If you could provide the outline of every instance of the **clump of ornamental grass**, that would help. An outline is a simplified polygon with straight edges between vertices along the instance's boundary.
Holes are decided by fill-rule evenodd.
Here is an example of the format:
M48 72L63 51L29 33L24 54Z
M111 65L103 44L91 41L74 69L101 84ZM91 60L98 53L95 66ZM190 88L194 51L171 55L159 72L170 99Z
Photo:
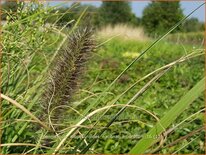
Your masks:
M44 109L45 114L44 119L50 117L53 122L57 122L62 121L62 117L67 109L66 107L71 105L72 97L76 92L81 80L82 75L85 71L85 64L88 60L91 54L95 49L95 42L93 36L93 30L90 28L82 28L77 30L71 34L68 38L68 40L65 45L59 52L52 64L49 73L48 78L41 101Z

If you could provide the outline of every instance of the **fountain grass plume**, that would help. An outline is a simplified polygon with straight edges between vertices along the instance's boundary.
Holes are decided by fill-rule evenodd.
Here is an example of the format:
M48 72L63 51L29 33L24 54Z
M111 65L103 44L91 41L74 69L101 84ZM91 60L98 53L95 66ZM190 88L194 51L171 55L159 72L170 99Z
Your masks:
M85 71L85 64L89 58L91 54L95 49L95 42L93 36L93 30L90 28L80 28L73 33L68 37L68 41L60 51L54 60L51 66L49 73L49 79L46 84L44 92L42 96L41 102L42 102L44 108L51 117L58 120L60 113L62 116L62 112L66 110L60 107L66 107L63 105L71 105L71 100L77 89L81 80L80 80L82 75ZM55 107L59 107L51 115L49 114Z

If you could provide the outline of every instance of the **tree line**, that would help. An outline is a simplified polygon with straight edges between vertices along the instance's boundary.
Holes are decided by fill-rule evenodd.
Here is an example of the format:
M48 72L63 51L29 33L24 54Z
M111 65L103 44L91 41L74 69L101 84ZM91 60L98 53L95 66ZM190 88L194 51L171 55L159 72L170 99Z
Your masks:
M109 24L109 25L122 24L126 24L134 26L142 26L149 35L160 35L166 31L179 21L185 16L182 9L179 1L167 2L163 2L153 1L148 4L144 9L141 18L137 17L132 11L131 7L131 3L127 1L118 1L113 2L103 1L100 7L96 7L92 5L87 5L79 3L74 3L70 6L64 6L53 11L58 12L57 17L49 17L48 22L56 21L59 17L58 14L62 14L62 18L58 22L59 25L64 24L71 20L77 20L85 8L87 8L86 14L84 16L81 23L86 25L90 24L96 27L96 28L100 28L105 26ZM185 21L182 25L177 28L174 32L191 32L204 31L204 23L200 22L197 18L190 18ZM5 2L2 6L3 10L13 10L15 13L15 9L17 9L15 2ZM5 18L5 15L3 14L2 18Z

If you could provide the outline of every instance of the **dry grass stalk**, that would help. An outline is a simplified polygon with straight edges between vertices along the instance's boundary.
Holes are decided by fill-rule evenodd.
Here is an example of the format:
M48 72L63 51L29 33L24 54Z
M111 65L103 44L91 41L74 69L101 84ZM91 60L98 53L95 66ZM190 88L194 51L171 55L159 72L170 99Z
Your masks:
M104 37L102 38L107 37L105 38L117 36L123 39L132 40L144 41L149 39L145 34L143 30L143 28L139 27L137 27L139 28L130 26L128 25L121 24L113 26L109 25L103 28L97 32L97 36L101 38Z

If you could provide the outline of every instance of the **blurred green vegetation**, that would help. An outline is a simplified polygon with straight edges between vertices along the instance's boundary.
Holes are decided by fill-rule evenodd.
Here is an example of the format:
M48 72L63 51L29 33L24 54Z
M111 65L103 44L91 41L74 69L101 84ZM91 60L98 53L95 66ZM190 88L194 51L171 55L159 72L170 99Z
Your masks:
M169 41L170 41L177 44L188 44L192 45L196 47L203 47L204 45L204 34L203 30L202 32L198 32L198 31L196 32L181 33L177 33L168 35L166 39Z
M204 31L205 28L203 27L205 26L204 22L199 22L198 19L193 17L194 18L187 19L185 22L185 24L184 22L182 26L183 28L182 32L188 33L186 32L195 32Z
M88 9L81 22L81 24L86 25L91 25L96 28L101 28L107 25L122 24L126 24L134 26L140 26L144 27L146 33L150 36L155 36L160 35L166 31L185 16L181 7L180 1L172 2L153 2L149 3L147 7L143 10L143 14L142 18L136 17L134 13L132 13L130 2L122 1L114 2L102 2L101 7L96 7L92 5L86 4L76 3L72 3L71 6L64 6L56 8L51 12L55 13L56 11L56 16L54 13L52 17L48 17L47 22L53 23L58 17L60 13L63 17L59 20L57 22L60 26L65 24L72 20L77 20L79 16L86 7ZM199 22L197 18L192 18L186 20L182 26L180 26L171 33L180 32L193 32L204 31L204 23ZM17 12L17 2L12 2L3 2L2 7L3 11L2 18L4 21L6 18L6 12Z
M135 25L137 26L139 23L138 24L138 19L132 11L131 9L130 2L124 1L114 2L110 2L104 1L106 2L102 2L101 8L100 6L98 13L99 19L99 25L97 26L101 26L101 27L109 24L113 25L118 24L123 24L125 23Z
M141 97L136 101L134 105L142 107L154 113L158 117L160 118L165 115L174 104L198 81L204 76L204 55L179 64L173 68L159 80ZM124 68L143 50L152 42L142 42L127 40L127 41L116 38L103 45L98 51L96 56L94 56L88 65L88 70L86 75L84 85L81 87L94 94L101 93ZM95 146L97 152L105 153L128 153L137 140L150 129L149 125L153 125L156 121L151 116L131 108L127 108L127 109L104 134ZM181 57L187 53L188 54L195 50L191 45L184 45L184 47L163 41L156 46L137 63L119 79L116 85L102 102L102 106L103 106L113 100L113 96L117 96L125 90L137 80L158 68L167 64ZM204 113L202 113L197 116L198 118L191 122L188 120L170 135L168 135L165 145L177 138L185 135L200 125L204 123ZM202 94L200 98L191 105L175 122L172 126L178 123L202 108L204 108L204 95ZM204 149L199 145L204 143L204 133L201 132L199 137L192 144L188 144L186 148L182 149L179 153L187 153L191 152L195 153L199 152L204 153ZM124 95L116 104L124 104L149 80L146 80L141 82L133 89ZM197 136L195 136L184 141L180 142L172 147L163 149L155 153L171 153ZM112 108L107 114L106 116L116 115L115 114L120 108ZM86 101L81 109L83 109L95 99L91 98ZM98 124L97 128L99 128L107 122L109 121L105 118ZM119 136L123 138L105 138L108 136ZM134 136L135 135L138 137L133 139L127 138ZM84 93L81 91L81 98L84 98ZM95 132L90 134L91 137ZM96 120L95 117L92 121ZM197 149L194 149L195 145Z
M160 2L154 1L150 3L149 4L145 9L144 8L142 19L142 23L146 31L150 36L155 35L160 35L164 33L170 28L174 25L184 17L183 12L183 11L180 6L180 2L179 1L167 2ZM176 32L181 31L181 27L177 27L172 33Z

